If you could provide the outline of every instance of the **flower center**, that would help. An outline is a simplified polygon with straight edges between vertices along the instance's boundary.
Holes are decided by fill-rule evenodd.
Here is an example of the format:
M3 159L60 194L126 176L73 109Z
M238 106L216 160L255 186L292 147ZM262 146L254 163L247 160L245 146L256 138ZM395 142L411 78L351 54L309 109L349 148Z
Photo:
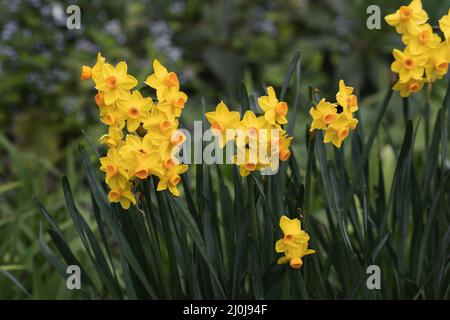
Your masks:
M147 155L146 149L145 151L142 147L141 149L138 150L139 153L143 155Z
M174 132L171 137L170 140L170 141L173 145L177 145L181 144L184 140L184 135L180 132Z
M148 171L145 169L137 169L135 172L136 177L141 178L139 179L144 179L148 177Z
M427 43L429 39L429 33L427 31L423 31L419 34L419 38L418 36L420 42L423 43Z
M108 87L112 89L116 88L118 83L117 78L115 76L111 76L106 79Z
M103 122L106 124L111 126L112 125L115 123L115 116L111 114L107 114L107 115L103 117Z
M97 105L97 106L102 107L100 106L104 106L104 97L103 93L99 92L95 95L95 101Z
M287 103L283 102L280 102L276 104L275 108L275 112L280 116L284 116L286 115L288 111L288 107Z
M412 83L408 86L410 87L408 88L410 92L414 92L413 93L418 91L420 88L419 84L417 83Z
M303 264L302 259L298 258L294 258L290 260L290 265L291 267L296 269L301 268L302 264Z
M171 125L169 120L166 119L161 121L159 126L161 131L168 131L166 130L170 129Z
M139 110L137 108L133 107L128 110L128 117L133 119L137 119L139 116Z
M215 121L211 124L211 128L212 128L221 132L224 132L225 131L225 127L224 127L219 123Z
M109 196L112 201L118 201L121 197L121 192L118 190L112 190L109 192Z
M339 134L339 138L343 140L344 139L349 135L349 130L347 129L343 129Z
M172 106L176 108L183 109L185 104L185 100L183 98L179 98L174 100L173 99Z
M169 87L174 87L178 86L178 80L177 75L173 72L171 72L167 74L164 80L164 84Z
M355 95L351 95L347 98L347 102L348 106L352 107L357 106L357 97Z
M326 114L323 118L323 119L326 124L330 124L332 122L336 119L336 115L334 114Z
M249 171L254 171L256 168L256 164L252 163L249 163L245 164L245 169Z
M406 60L405 58L404 65L406 69L410 69L414 68L415 64L413 59L411 58L407 58Z
M108 165L106 169L107 169L107 172L110 177L113 177L117 175L118 174L118 170L116 166L112 165Z
M284 237L284 242L287 244L292 243L294 239L294 237L292 235L288 234L287 233Z
M256 139L258 136L258 129L254 128L249 128L248 131L248 136L251 138Z
M285 161L288 160L291 154L290 150L288 149L284 149L280 151L280 159L281 161Z
M400 15L401 19L406 20L410 19L413 13L413 11L410 7L406 6L401 6L400 9Z
M86 80L91 79L92 75L92 68L91 68L87 66L83 65L82 67L82 71L81 78L82 80Z
M175 186L176 185L180 182L181 178L178 174L174 174L176 175L172 175L169 180L170 183Z
M175 165L175 163L171 160L173 159L169 159L165 161L164 162L164 167L169 170L173 168Z
M440 72L445 74L448 69L448 62L442 59L440 60L436 63L436 69Z

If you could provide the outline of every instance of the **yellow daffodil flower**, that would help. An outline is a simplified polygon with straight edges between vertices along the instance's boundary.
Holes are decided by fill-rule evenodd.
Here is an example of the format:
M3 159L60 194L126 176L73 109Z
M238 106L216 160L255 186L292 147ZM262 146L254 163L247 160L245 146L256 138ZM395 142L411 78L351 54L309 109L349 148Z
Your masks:
M144 121L143 126L149 133L157 137L162 136L170 137L173 131L178 128L179 122L173 117L169 117L165 112L161 111L157 108L153 108L151 112L150 117Z
M412 79L406 83L403 83L399 81L393 86L393 90L398 91L399 91L401 96L404 97L408 97L410 94L415 93L421 90L424 84L424 80L418 80Z
M300 268L302 265L302 260L303 256L315 253L315 251L308 249L308 242L310 238L308 234L303 230L301 228L301 222L297 219L290 219L284 215L280 219L279 225L283 233L284 237L276 242L275 247L276 253L285 253L285 256L280 258L277 262L279 264L290 262L291 267L296 268Z
M272 127L270 125L267 121L264 116L256 116L254 112L250 111L246 111L242 119L237 126L237 137L236 142L238 147L242 147L250 141L248 140L257 140L259 135L259 130L263 129L268 130Z
M352 113L357 111L358 109L358 101L357 97L353 93L354 89L355 88L346 86L344 81L340 79L339 84L339 90L337 94L336 95L337 103L343 108L343 112L348 112Z
M275 91L271 85L267 89L267 96L263 96L258 98L258 103L261 108L265 113L264 116L268 123L272 125L277 124L275 123L281 124L285 124L288 122L286 117L288 110L288 106L286 102L281 101L281 102L277 99Z
M103 92L104 96L104 101L107 105L111 104L115 102L119 99L125 100L129 97L131 89L137 85L137 80L132 76L127 73L127 64L124 62L119 62L115 68L112 65L105 63L102 69L102 79L96 84L96 89Z
M163 166L158 150L153 143L151 135L148 134L141 138L137 136L129 134L126 138L126 144L121 147L119 151L124 163L128 170L130 178L135 177L142 179L146 179L148 176L153 175L160 177L164 174Z
M160 191L168 189L174 195L179 197L180 193L177 187L178 184L180 183L181 179L180 175L184 173L188 170L188 166L186 165L174 165L173 167L165 171L163 176L160 179L157 187L157 191Z
M132 94L129 99L120 101L117 103L120 110L124 112L127 122L127 129L129 133L136 131L140 124L150 118L150 111L153 106L153 102L151 98L143 98L141 94L137 89Z
M122 128L121 128L117 126L110 126L107 134L102 135L100 138L100 143L106 145L110 148L114 148L122 146L126 142L122 140L123 138L123 133Z
M442 78L443 76L447 74L448 70L448 65L450 61L450 50L448 42L442 42L439 46L431 51L430 58L427 63L426 68L426 77L427 81L432 82Z
M450 37L450 10L449 8L448 14L444 16L439 20L439 24L440 28L444 35L446 40L449 41Z
M403 34L403 33L416 34L419 32L418 26L426 23L428 19L428 15L423 8L421 0L414 0L407 6L402 6L393 14L388 15L384 18L388 24L395 27L397 32Z
M227 135L227 129L236 129L239 124L240 118L240 113L236 111L230 111L226 105L222 100L216 107L215 111L211 112L206 112L205 115L206 118L211 125L211 129L213 129L213 134L219 137L219 144L222 149L225 146L227 142L234 139L234 135L230 134Z
M408 33L403 35L402 39L404 43L408 46L411 53L415 55L429 55L429 49L436 48L438 47L441 41L440 36L433 32L432 26L428 24L423 25L418 27L419 29L418 33L414 35Z
M338 116L327 128L324 137L324 143L332 142L336 147L340 148L342 143L345 138L349 135L350 131L355 129L358 122L357 119L352 118L352 115L348 113L342 112Z
M126 187L121 188L117 187L111 188L110 192L108 194L108 198L110 202L115 203L120 203L123 209L127 209L129 208L131 204L136 204L136 200L134 195L131 190L131 183L127 182L125 186Z
M168 114L169 117L179 117L181 114L188 99L188 96L184 92L180 91L175 87L170 87L165 90L156 92L159 102L156 107L160 110Z
M177 75L173 72L169 72L156 58L153 62L154 73L147 78L145 82L146 84L155 89L161 94L168 88L174 88L179 89L179 81Z
M105 63L105 58L100 55L102 54L98 53L97 57L97 61L95 65L92 68L88 66L83 65L82 68L81 79L84 80L93 79L95 84L96 83L101 79L102 75L102 70Z
M323 130L338 117L336 105L326 101L325 99L322 99L317 105L316 107L312 107L309 112L313 120L310 128L310 132L316 129L321 129Z
M117 188L121 189L125 188L126 183L128 180L128 175L125 168L123 166L123 161L120 155L118 150L115 148L111 148L108 152L106 157L99 158L101 165L100 170L106 172L106 182L110 188Z
M235 165L239 166L239 171L241 176L244 177L248 176L252 172L267 168L271 166L270 159L266 162L262 162L259 158L258 150L251 150L255 152L253 154L248 148L244 148L238 147L237 154L232 157L232 161Z
M419 80L423 78L424 72L424 68L426 63L429 58L424 55L412 55L408 47L403 52L397 49L393 49L393 55L395 59L391 66L392 71L398 73L400 81L404 83L412 79Z

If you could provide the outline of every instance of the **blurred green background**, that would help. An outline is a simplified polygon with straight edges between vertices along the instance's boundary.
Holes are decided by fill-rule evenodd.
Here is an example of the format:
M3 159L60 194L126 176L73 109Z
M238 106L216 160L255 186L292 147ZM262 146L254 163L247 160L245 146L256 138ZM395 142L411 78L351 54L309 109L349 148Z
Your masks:
M131 72L142 83L152 71L151 61L156 58L178 73L184 90L190 96L184 115L187 127L192 120L201 118L201 98L205 99L207 109L212 109L222 98L229 106L238 106L238 94L241 81L245 82L250 93L261 94L265 85L273 85L279 90L291 57L300 49L302 57L302 82L301 113L298 118L295 144L300 158L304 156L304 125L308 118L308 86L319 88L322 96L333 99L341 78L354 87L360 98L362 125L370 125L373 113L371 107L380 101L391 78L389 68L392 48L401 46L400 37L381 18L381 30L367 30L366 23L368 5L380 5L382 17L398 8L405 1L357 0L219 0L211 1L189 0L106 1L101 0L62 1L23 0L0 2L0 298L67 298L71 296L57 274L53 273L39 253L38 237L41 220L32 198L36 196L65 226L64 230L72 236L75 248L79 245L69 222L60 186L61 176L68 175L81 209L87 212L89 195L80 172L77 145L84 140L81 128L95 141L106 128L99 123L92 82L79 80L81 64L94 65L98 50L113 64L125 59ZM390 108L383 138L399 144L403 131L401 111ZM449 10L450 1L424 1L432 25ZM76 3L81 9L81 30L68 30L66 26L66 7ZM433 93L436 101L442 101L445 83L438 82ZM414 95L412 105L423 105L423 94ZM419 117L422 110L411 109L413 117ZM293 102L292 93L288 92L287 102Z

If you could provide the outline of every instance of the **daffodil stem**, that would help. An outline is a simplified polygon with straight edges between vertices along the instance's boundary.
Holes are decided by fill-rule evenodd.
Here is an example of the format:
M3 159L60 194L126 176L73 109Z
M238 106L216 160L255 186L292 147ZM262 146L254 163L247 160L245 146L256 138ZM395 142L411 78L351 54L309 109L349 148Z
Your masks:
M350 188L347 194L342 208L345 213L347 211L352 201L354 192L358 186L369 156L370 152L372 146L383 118L385 114L393 93L391 86L386 94L382 103L374 125L367 141L364 147L362 156L360 158L357 166L355 172Z
M403 114L404 120L405 126L406 126L410 116L409 113L409 99L410 98L406 97L402 99Z
M250 178L252 177L248 177L247 181L248 195L248 208L250 216L251 222L251 232L253 239L257 245L258 243L259 245L258 236L258 227L256 213L255 205L254 190L254 183L253 179Z
M431 86L428 86L425 95L427 96L425 97L426 101L424 110L425 128L425 145L428 150L429 145L430 133L430 109L431 105L430 100L431 102Z
M305 181L305 188L304 201L302 211L303 217L303 221L305 225L305 229L309 230L308 225L308 218L310 207L311 184L312 172L312 168L314 160L314 150L315 140L314 142L315 135L310 133L309 138L307 154L306 174ZM309 125L307 129L309 132Z

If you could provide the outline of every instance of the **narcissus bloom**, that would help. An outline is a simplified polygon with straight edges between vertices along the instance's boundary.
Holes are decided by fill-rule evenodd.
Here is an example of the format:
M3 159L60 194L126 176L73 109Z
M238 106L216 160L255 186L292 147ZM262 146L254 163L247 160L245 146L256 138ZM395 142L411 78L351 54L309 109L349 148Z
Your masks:
M408 46L411 53L415 55L429 55L429 49L435 48L439 46L441 40L439 36L433 32L432 26L428 24L423 25L418 27L418 34L410 34L408 33L403 35L402 39L404 43Z
M285 124L288 122L286 116L288 112L288 106L286 102L281 101L281 102L277 99L275 91L271 85L267 89L267 96L263 96L258 98L258 103L261 108L265 113L264 116L268 123L272 125L277 124L275 123L281 124Z
M334 121L327 127L324 138L324 143L332 142L336 147L340 148L343 141L349 134L351 130L355 129L358 122L357 119L354 119L351 114L343 112L338 115L335 121Z
M181 195L177 187L177 185L181 182L181 178L180 175L184 173L188 170L188 166L186 165L174 165L173 167L165 171L164 175L161 177L156 190L160 191L168 189L173 195L177 196Z
M127 129L130 133L136 131L140 124L150 118L150 112L153 106L153 102L150 97L144 98L138 90L134 90L132 94L129 99L120 101L117 103L119 108L124 114L126 118L127 122Z
M450 61L450 50L448 42L443 42L436 48L431 50L430 57L426 65L426 77L427 81L432 82L442 78L448 71L448 65Z
M104 101L107 105L111 104L115 102L119 99L126 100L130 94L129 90L130 90L137 85L137 80L132 76L127 73L127 66L125 62L119 62L116 67L106 63L102 69L102 79L96 84L96 89L104 93Z
M120 204L124 210L129 208L131 204L136 204L136 200L134 195L131 190L132 185L130 184L132 183L127 182L124 188L120 188L116 186L112 188L108 194L108 198L110 202L115 203L120 203Z
M114 148L122 146L122 145L126 142L122 140L123 138L123 129L117 126L110 126L107 134L102 135L100 138L100 143L107 145L110 148Z
M175 87L170 87L162 91L161 90L157 92L157 95L159 102L156 107L160 110L164 112L170 117L179 117L181 114L188 99L188 96L184 92L180 91Z
M405 83L403 83L399 81L394 85L393 90L398 91L399 91L401 96L404 97L408 97L410 94L415 93L421 90L424 84L424 80L417 80L413 79Z
M337 94L336 95L336 99L339 105L343 107L343 112L348 112L352 113L357 111L358 109L358 101L357 96L353 94L354 88L352 87L346 86L344 80L340 80L339 83L339 90Z
M277 241L275 245L275 249L277 253L283 253L286 255L280 258L277 262L279 264L290 262L291 268L300 268L303 262L302 259L305 255L313 254L315 251L308 248L308 242L310 238L308 234L303 230L301 230L301 224L299 219L290 219L286 216L283 215L280 219L280 223L279 224L284 236L283 238Z
M403 33L418 34L418 26L426 23L428 19L428 15L423 8L421 0L414 0L407 6L402 6L393 14L388 15L384 18L388 24L395 27L397 32L403 34Z
M450 10L449 8L448 14L442 17L439 21L439 25L441 30L445 36L446 40L449 41L450 37Z
M325 99L322 99L317 105L316 107L312 107L309 112L313 120L312 125L311 123L310 131L317 129L321 129L323 130L336 119L338 115L336 105L326 101Z
M258 152L259 151L253 148L251 152L248 148L242 147L238 147L237 154L232 157L231 161L239 167L239 172L242 177L248 176L251 172L267 168L271 165L270 159L260 159Z
M173 72L169 72L156 58L153 62L154 73L146 79L145 83L156 90L161 93L168 88L174 88L179 89L179 83L177 75Z
M111 148L108 152L106 157L99 158L101 165L100 170L106 172L106 182L111 188L115 188L124 189L128 180L128 175L126 170L123 166L123 160L119 154L119 151L115 148Z
M222 100L216 107L215 111L211 112L206 112L205 115L206 118L211 125L211 129L213 129L213 134L219 137L219 144L222 149L228 141L233 140L235 136L231 134L227 134L226 129L236 129L239 124L240 118L240 113L236 111L230 111L226 105Z
M259 135L259 130L264 129L269 130L271 127L267 121L264 116L256 116L254 112L250 111L246 111L242 119L239 123L237 127L237 138L236 142L239 148L243 146L251 139L256 140Z
M97 61L96 63L92 68L84 65L82 67L81 79L84 80L93 79L96 84L101 78L102 74L102 70L105 63L105 58L100 55L102 54L98 53L97 57Z
M144 138L129 134L126 138L126 144L120 148L119 152L123 160L124 165L126 166L129 173L130 178L135 177L142 179L146 179L148 176L153 175L160 177L164 174L164 170L162 162L159 156L158 150L152 142L150 135L145 135Z
M424 68L428 58L423 55L413 55L407 47L403 52L397 49L393 49L393 55L395 59L391 66L392 71L399 74L399 78L401 82L407 82L412 79L419 80L423 78L424 72Z
M280 134L277 145L278 149L279 159L282 161L286 161L290 158L291 154L290 149L289 149L293 139L293 137L290 137L286 134L281 134L280 132Z
M173 131L178 128L179 121L174 118L169 116L164 112L156 108L152 109L150 117L144 121L143 126L147 131L148 129L149 134L153 135L156 137L164 136L169 137L171 136Z

